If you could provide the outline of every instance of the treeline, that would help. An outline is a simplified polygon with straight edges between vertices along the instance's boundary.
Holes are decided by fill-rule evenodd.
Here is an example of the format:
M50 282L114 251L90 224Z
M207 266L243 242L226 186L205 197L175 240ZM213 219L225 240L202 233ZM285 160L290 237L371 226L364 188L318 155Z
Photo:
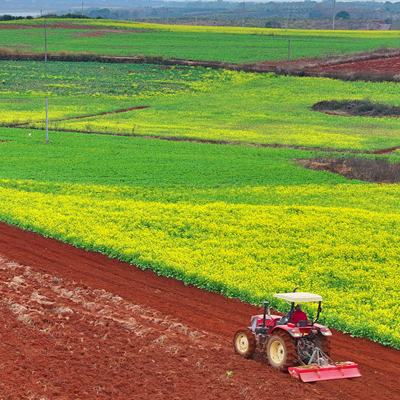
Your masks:
M68 13L66 14L46 14L45 17L48 18L54 18L73 19L101 19L104 17L98 16L94 17L80 13Z
M59 14L55 14L51 13L53 14L45 14L44 17L49 18L54 18L75 19L91 19L95 18L98 19L102 19L102 17L100 16L93 17L88 15L84 15L76 13ZM0 21L4 21L25 20L31 20L35 18L40 18L36 16L15 16L6 14L4 15L0 15Z
M19 20L28 19L32 19L35 17L31 16L15 16L6 14L4 15L0 15L0 21L8 21Z

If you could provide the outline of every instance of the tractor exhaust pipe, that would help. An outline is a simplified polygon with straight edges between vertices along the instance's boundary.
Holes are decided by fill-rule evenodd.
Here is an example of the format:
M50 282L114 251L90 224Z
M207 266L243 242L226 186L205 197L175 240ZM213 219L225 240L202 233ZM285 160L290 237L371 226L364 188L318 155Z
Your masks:
M263 319L262 326L264 329L266 326L266 315L270 315L269 301L264 301L263 305L264 305L263 315Z

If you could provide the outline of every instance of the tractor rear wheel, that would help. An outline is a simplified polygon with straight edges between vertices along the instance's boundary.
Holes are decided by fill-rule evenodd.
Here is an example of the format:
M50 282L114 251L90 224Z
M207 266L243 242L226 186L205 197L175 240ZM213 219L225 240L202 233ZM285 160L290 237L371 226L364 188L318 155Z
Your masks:
M233 343L235 352L245 358L252 358L255 352L256 348L256 340L254 334L250 330L246 329L241 329L236 332L234 336Z
M283 371L287 371L288 367L293 366L297 363L298 359L295 342L293 338L286 332L282 331L283 332L275 332L268 340L266 346L266 354L269 364L273 367L279 370Z

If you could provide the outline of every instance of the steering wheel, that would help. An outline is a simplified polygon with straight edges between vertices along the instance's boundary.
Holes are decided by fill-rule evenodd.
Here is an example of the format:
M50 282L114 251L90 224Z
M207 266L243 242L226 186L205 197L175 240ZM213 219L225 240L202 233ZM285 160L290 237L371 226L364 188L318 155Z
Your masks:
M289 317L287 316L283 316L278 322L279 325L286 325L289 321Z

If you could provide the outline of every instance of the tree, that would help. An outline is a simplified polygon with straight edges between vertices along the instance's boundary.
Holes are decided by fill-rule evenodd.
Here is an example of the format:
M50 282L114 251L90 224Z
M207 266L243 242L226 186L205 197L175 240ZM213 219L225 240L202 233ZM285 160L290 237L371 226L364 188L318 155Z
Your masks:
M350 19L350 14L346 11L341 11L337 13L335 18L337 19L341 19L346 20Z
M281 24L277 21L271 20L270 21L266 21L264 26L267 28L281 28Z

